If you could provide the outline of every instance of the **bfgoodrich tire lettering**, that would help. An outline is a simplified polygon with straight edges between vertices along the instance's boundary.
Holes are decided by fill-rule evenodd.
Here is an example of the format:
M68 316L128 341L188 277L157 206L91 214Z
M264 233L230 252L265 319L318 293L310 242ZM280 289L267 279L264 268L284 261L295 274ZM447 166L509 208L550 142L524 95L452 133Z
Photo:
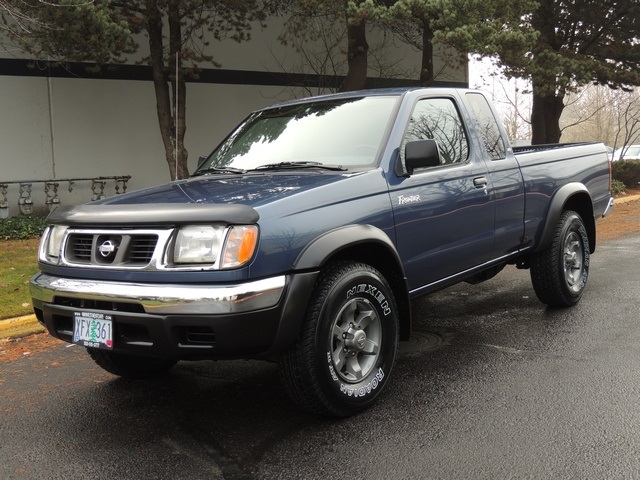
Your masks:
M533 287L540 301L550 306L559 307L566 307L574 305L579 301L585 289L588 278L590 257L588 236L581 217L576 212L568 210L562 213L559 220L551 243L549 247L533 256L530 270Z
M341 262L328 266L320 275L310 301L296 345L283 356L280 369L283 385L294 402L306 410L316 413L335 416L348 416L367 408L377 399L388 381L395 358L398 340L398 320L396 304L390 287L382 275L375 269L365 264L350 262Z

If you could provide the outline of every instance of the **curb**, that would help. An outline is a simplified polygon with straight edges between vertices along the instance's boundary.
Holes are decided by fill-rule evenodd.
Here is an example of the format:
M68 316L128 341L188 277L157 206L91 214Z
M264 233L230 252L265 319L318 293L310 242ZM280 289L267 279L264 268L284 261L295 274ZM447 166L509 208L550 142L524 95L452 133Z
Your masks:
M45 331L45 329L36 319L34 314L24 316L10 319L0 320L0 339L11 338L18 338L30 335L36 333L40 333Z
M632 196L625 197L621 197L617 198L614 200L614 204L622 204L631 202L640 199L640 195L630 195Z
M37 320L34 314L5 320L0 320L0 339L9 338L17 338L22 337L36 333L40 333L45 331L45 329ZM626 197L619 197L614 200L614 204L623 204L638 200L640 199L640 195L634 195Z

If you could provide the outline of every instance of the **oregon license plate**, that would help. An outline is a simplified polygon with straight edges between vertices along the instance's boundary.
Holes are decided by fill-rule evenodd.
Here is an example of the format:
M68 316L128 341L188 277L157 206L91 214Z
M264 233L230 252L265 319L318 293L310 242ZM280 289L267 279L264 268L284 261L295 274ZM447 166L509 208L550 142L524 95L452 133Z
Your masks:
M74 319L73 342L74 343L87 347L105 349L113 349L113 327L112 316L99 313L87 312L74 312Z

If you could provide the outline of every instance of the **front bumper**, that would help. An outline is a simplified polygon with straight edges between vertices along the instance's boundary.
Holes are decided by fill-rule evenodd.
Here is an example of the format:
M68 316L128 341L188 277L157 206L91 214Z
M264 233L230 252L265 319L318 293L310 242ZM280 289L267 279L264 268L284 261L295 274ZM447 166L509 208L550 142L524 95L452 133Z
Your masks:
M32 298L51 303L57 295L86 300L116 303L135 303L140 305L146 313L163 314L229 314L253 311L273 307L279 302L285 287L285 275L233 285L212 286L208 285L187 285L141 284L122 282L112 282L65 278L39 273L30 280Z
M256 356L269 352L275 343L282 344L278 338L283 330L283 315L291 291L299 281L296 275L275 277L231 285L189 285L141 284L64 278L40 273L31 278L31 293L36 316L52 335L68 342L72 342L74 313L79 311L109 314L114 320L114 352L162 358L187 359L232 358Z

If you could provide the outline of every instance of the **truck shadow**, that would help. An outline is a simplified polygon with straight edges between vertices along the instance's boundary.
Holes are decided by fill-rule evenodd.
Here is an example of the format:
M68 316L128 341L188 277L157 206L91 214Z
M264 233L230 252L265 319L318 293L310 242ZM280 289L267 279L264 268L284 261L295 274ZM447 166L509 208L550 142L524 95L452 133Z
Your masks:
M262 361L244 360L217 362L181 362L167 375L150 380L134 381L110 377L72 400L85 409L99 409L102 415L91 417L96 430L107 432L118 430L109 448L117 448L119 442L151 443L162 449L168 449L177 455L188 455L202 462L214 462L226 478L252 478L252 472L265 462L285 461L287 449L296 444L296 455L320 455L343 447L347 456L349 439L343 433L357 430L364 439L380 435L419 412L421 417L433 419L423 441L436 441L451 425L438 421L443 412L466 407L458 404L460 394L488 380L497 383L530 357L544 354L560 333L572 329L580 306L568 313L546 308L531 296L530 286L521 279L510 283L503 280L483 287L460 285L414 301L415 329L412 340L401 345L392 379L380 401L370 409L355 417L340 420L323 418L302 412L291 403L280 385L276 364ZM480 403L505 402L507 391L488 392ZM73 429L78 443L91 442L90 433L82 429Z

